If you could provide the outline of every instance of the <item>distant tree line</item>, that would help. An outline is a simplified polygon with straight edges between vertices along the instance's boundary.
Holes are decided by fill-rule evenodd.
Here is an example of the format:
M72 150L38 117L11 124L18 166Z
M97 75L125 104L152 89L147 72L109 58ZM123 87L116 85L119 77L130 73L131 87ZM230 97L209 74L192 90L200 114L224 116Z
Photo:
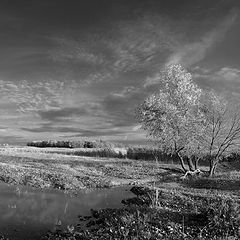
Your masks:
M122 147L123 145L119 143L111 143L106 141L100 140L96 140L90 141L91 140L74 141L61 141L53 140L50 140L46 141L32 141L27 143L27 146L37 147L41 148L45 148L49 147L54 148L107 148Z

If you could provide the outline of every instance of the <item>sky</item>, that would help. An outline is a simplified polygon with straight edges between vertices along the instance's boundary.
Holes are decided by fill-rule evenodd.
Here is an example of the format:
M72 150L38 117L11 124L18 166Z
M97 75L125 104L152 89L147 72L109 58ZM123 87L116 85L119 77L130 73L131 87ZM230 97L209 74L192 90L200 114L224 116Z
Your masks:
M157 73L170 64L181 64L191 73L195 82L202 88L212 88L217 91L223 91L240 97L240 0L88 0L0 0L0 143L17 144L25 144L29 141L50 139L63 140L98 139L135 144L146 143L145 133L140 129L135 116L135 109L146 97L158 88Z

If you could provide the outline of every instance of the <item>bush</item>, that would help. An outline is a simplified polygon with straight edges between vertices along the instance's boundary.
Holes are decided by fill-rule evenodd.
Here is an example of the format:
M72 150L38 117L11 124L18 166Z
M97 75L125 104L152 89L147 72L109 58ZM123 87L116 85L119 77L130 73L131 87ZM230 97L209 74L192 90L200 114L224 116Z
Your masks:
M174 161L174 157L173 159L170 155L165 154L161 151L160 150L155 148L139 147L129 147L127 150L127 158L132 159L138 160L141 159L141 160L145 160L170 161L170 160Z

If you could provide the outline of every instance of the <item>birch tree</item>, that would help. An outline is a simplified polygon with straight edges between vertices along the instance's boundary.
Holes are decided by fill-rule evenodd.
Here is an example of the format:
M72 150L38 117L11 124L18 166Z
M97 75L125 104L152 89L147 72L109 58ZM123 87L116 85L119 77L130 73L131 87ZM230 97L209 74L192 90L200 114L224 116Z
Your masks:
M184 153L192 140L196 138L198 134L202 132L201 129L203 118L202 111L199 111L200 98L202 90L193 82L191 74L179 65L172 65L159 74L159 83L160 89L156 92L147 97L137 110L138 114L138 119L143 129L147 131L149 137L154 138L163 152L175 155L179 160L182 168L185 173L187 170L184 161ZM190 158L187 158L188 162L189 170L193 170Z

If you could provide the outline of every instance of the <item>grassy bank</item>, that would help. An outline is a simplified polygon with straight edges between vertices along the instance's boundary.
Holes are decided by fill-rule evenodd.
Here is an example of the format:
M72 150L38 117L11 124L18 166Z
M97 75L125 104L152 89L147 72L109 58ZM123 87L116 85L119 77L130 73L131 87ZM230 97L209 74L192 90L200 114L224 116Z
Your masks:
M64 230L60 229L54 232L49 232L44 239L52 240L53 239L115 239L136 239L140 240L149 239L187 239L192 240L223 239L227 240L240 238L240 215L239 198L230 196L232 194L223 195L219 193L183 191L174 191L164 188L157 188L153 190L135 187L131 190L136 194L136 198L124 200L125 207L121 209L105 209L97 211L92 211L91 216L82 216L77 224Z
M61 153L62 149L54 149L54 153L49 149L25 147L26 148L0 148L0 180L7 183L16 184L27 185L39 188L56 188L68 191L76 191L83 188L107 187L128 184L140 184L150 182L157 181L161 175L165 170L156 166L155 162L148 162L132 160L127 159L86 157L73 155L66 155L65 149Z
M142 159L136 160L121 158L113 158L93 156L97 149L86 149L86 153L90 156L81 156L82 149L43 148L25 147L14 148L8 147L6 148L0 148L0 180L7 183L27 185L40 188L50 187L51 188L58 188L64 190L76 190L84 188L105 187L126 184L141 184L158 182L178 184L177 182L182 174L181 169L177 162L171 159L164 159L157 162L154 160L142 161ZM227 190L231 185L237 188L240 178L240 167L239 160L231 160L224 162L219 165L216 177L212 180L207 178L203 180L200 185L204 188L211 186L214 188L221 188L223 185ZM195 188L199 183L192 181L192 187ZM203 171L209 169L204 165L200 167Z
M44 239L145 239L239 239L240 214L239 210L240 194L240 166L235 158L220 164L216 176L212 179L203 176L181 179L182 173L179 165L173 162L150 160L146 161L121 158L91 157L84 157L71 153L80 149L34 148L30 147L18 148L0 148L0 180L7 183L18 185L27 185L38 188L55 188L63 191L76 193L83 188L98 188L120 185L133 185L144 186L144 189L135 187L136 198L123 201L126 206L122 209L108 209L97 211L93 211L91 216L81 217L75 226L70 226L66 229L62 229L48 234ZM203 171L208 169L202 166Z

